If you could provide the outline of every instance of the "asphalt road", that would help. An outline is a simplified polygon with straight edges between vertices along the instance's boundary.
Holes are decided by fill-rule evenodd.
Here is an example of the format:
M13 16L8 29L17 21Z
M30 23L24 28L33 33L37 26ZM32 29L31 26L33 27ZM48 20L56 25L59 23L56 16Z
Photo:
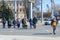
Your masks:
M49 37L49 36L53 37L52 28L50 25L37 25L37 28L35 29L30 29L29 25L28 28L29 29L23 29L22 27L18 28L17 29L17 25L16 28L13 28L13 25L9 30L9 27L8 29L6 25L6 29L5 27L3 30L2 25L0 25L0 35L19 35L32 36L42 36L43 37L44 36ZM56 35L54 36L59 37L60 37L60 25L57 25L56 30Z
M13 25L9 30L6 25L6 28L3 29L1 24L0 26L0 40L9 40L7 39L12 40L60 40L60 24L58 24L56 28L56 35L53 35L52 32L52 27L49 25L37 25L37 28L35 29L30 29L29 25L28 28L29 29L23 29L21 26L18 30L17 25L16 28L13 28Z

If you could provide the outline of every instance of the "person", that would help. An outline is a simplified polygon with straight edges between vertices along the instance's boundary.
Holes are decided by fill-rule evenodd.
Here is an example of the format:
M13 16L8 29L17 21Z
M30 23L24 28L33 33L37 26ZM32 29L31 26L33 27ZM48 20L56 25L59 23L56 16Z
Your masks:
M15 29L16 21L17 20L13 20L13 25Z
M53 32L54 36L56 33L55 32L57 23L56 22L56 18L53 18L51 24L53 28Z
M36 29L37 18L35 16L33 19L33 27Z
M11 19L9 17L8 22L8 28L11 28Z
M3 18L2 19L3 28L5 28L6 20L7 19Z
M22 27L25 28L25 24L26 24L25 18L23 18L22 21Z
M17 18L17 25L19 29L20 26L20 22Z
M26 18L26 22L25 26L26 30L28 26L28 20Z
M33 23L33 21L30 17L29 21L30 25L30 29L32 29Z

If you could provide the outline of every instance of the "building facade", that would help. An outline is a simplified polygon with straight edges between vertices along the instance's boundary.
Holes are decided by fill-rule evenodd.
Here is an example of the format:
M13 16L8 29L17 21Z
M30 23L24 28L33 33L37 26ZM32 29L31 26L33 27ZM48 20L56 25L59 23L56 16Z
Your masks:
M16 12L17 16L16 14L16 19L19 19L20 20L24 18L25 17L26 17L30 18L31 16L31 4L29 0L16 0ZM14 13L15 8L14 7L15 3L14 5L14 0L4 0L5 2L13 12ZM2 0L0 0L1 3Z
M25 17L25 12L26 14L25 9L24 0L16 0L16 12L17 16L16 14L16 19L20 19L20 20ZM4 0L5 2L13 12L14 14L14 0ZM0 0L1 3L2 0Z

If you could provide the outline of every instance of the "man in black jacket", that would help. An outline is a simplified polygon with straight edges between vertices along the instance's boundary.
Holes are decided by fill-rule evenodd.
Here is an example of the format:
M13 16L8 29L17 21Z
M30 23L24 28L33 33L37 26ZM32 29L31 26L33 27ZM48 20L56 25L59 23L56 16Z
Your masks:
M33 27L36 28L37 18L35 16L33 19Z

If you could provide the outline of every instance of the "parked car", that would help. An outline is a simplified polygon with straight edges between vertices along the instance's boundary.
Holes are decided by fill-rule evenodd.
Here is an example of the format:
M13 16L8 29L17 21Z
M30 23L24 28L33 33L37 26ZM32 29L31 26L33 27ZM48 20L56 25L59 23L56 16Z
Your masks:
M51 25L51 19L45 19L44 22L45 25Z

